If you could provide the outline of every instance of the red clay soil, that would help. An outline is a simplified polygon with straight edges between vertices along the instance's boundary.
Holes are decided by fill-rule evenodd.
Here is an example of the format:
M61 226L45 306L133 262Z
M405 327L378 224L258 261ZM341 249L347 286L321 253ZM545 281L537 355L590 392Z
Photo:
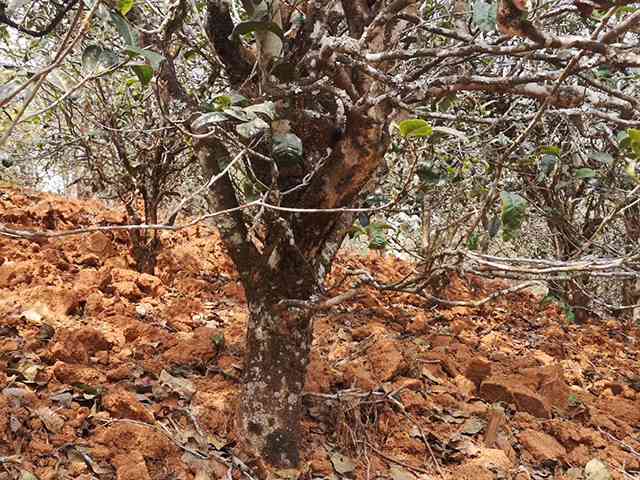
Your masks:
M164 233L156 277L134 272L125 232L96 233L37 242L0 237L0 479L107 479L130 480L252 478L249 468L236 457L233 417L241 372L247 311L244 295L215 230L199 226L175 233ZM569 324L555 306L542 307L532 293L513 294L479 308L435 308L412 295L364 290L361 295L321 315L315 322L315 339L305 396L304 478L353 479L475 479L610 478L582 468L595 458L604 462L613 478L640 478L640 368L638 356L638 328L613 319L580 326ZM0 222L10 227L64 230L80 226L125 223L125 215L96 203L6 189L0 190ZM346 289L345 269L366 269L383 282L401 278L415 267L388 256L340 256L329 283L335 296ZM443 294L452 299L481 298L497 288L495 284L452 278Z

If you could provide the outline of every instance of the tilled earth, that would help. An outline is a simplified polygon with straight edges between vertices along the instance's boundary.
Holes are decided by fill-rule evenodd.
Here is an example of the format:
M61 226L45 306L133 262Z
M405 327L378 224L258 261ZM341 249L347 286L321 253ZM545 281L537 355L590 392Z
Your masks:
M247 311L243 292L215 231L204 225L164 234L156 276L134 272L126 232L101 232L37 242L0 237L0 479L109 479L128 480L257 478L237 456L232 422L241 372ZM513 294L481 307L434 308L413 295L364 290L361 294L316 319L314 347L306 385L304 435L305 478L410 479L451 479L640 478L640 372L637 327L613 319L579 326L569 324L555 306L542 307L532 293ZM4 188L0 193L0 223L13 228L63 230L91 225L125 224L126 216L97 202L73 200ZM346 269L366 269L382 282L400 279L415 267L387 256L360 257L342 254L329 281L335 295L347 289ZM444 296L464 300L482 298L500 286L472 279L451 278Z

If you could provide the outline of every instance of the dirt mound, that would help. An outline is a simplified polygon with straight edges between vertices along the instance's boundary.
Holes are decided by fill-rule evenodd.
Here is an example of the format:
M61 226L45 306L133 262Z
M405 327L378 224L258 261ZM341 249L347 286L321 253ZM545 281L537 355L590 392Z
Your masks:
M0 478L76 479L171 479L242 478L250 470L234 454L233 420L241 371L247 313L244 295L214 229L201 226L162 235L163 250L155 276L134 273L125 232L105 232L38 242L0 238ZM586 478L604 462L614 479L640 476L640 368L638 356L638 330L615 320L583 326L570 325L554 306L542 307L532 294L513 294L479 308L435 308L414 296L366 289L358 296L316 319L313 355L307 377L304 451L306 478L477 479ZM0 223L18 229L68 229L97 224L125 223L125 216L96 202L71 201L50 195L0 191ZM340 286L346 269L367 269L383 281L400 279L412 270L412 265L390 257L340 256L329 283ZM498 286L473 279L452 278L442 295L457 299L481 298Z

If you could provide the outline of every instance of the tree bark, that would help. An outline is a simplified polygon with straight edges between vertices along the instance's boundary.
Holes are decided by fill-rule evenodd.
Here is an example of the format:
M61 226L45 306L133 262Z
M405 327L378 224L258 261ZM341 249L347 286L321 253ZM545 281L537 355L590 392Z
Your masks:
M154 234L153 238L147 240L146 236L132 237L132 255L136 265L136 270L140 273L146 273L151 275L155 275L155 270L157 262L157 257L161 247L160 239Z
M247 336L244 373L238 422L243 441L264 464L262 470L283 469L294 469L299 466L300 456L302 405L302 396L312 337L311 312L293 307L283 307L274 303L276 299L262 293L254 296L249 305L250 314ZM282 282L296 282L296 278L281 278Z
M262 260L254 263L250 275L245 277L244 284L250 313L247 331L243 380L237 426L247 451L259 459L259 465L266 475L275 469L294 469L299 466L301 433L300 428L302 413L302 395L312 339L312 313L310 309L293 306L291 301L309 301L317 292L318 281L315 271L305 255L299 250L287 219L268 211L266 220L270 230Z

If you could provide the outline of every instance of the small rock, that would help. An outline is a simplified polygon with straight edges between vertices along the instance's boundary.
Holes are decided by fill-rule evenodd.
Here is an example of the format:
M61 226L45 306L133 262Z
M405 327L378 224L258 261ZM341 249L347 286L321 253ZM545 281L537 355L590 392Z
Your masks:
M497 449L481 448L477 453L477 457L467 462L455 469L455 474L450 478L461 479L468 479L472 478L478 480L502 478L509 478L508 473L512 468L511 462L502 450Z
M343 378L347 385L367 391L375 389L378 385L371 372L366 367L361 359L348 363L345 368L343 374Z
M456 337L463 333L471 328L470 321L466 320L457 319L451 322L451 329L454 334Z
M182 340L175 346L164 352L163 357L167 362L177 365L182 365L205 364L214 358L219 352L219 342L215 341L222 335L221 331L207 327L200 327L184 340Z
M420 378L400 377L393 382L392 391L405 390L411 390L417 392L422 391L424 386L423 382Z
M480 389L480 397L486 401L491 402L499 402L514 403L518 409L540 418L551 418L551 409L547 402L540 396L527 387L507 378L491 378L482 383Z
M136 284L136 283L129 281L123 281L119 282L113 282L112 285L113 288L117 294L131 301L137 301L141 299L144 295Z
M449 335L432 335L429 339L431 346L435 349L439 347L447 347L451 345L453 341L453 337Z
M37 311L33 309L29 310L24 311L22 315L24 319L28 321L33 323L40 324L42 320L42 314Z
M523 446L537 461L542 462L552 460L561 460L566 454L566 450L561 444L548 434L530 429L526 429L517 436Z
M56 362L53 366L53 371L54 375L60 382L70 384L78 383L88 385L94 387L106 383L106 376L94 368L60 362Z
M333 467L327 456L318 458L318 457L312 458L309 462L309 469L313 474L318 475L324 477L328 477L332 476L334 472Z
M77 329L60 329L56 332L53 343L50 347L49 352L54 359L72 363L87 363L90 356L94 355L97 352L111 349L111 344L99 330L88 327Z
M528 387L521 386L511 388L512 394L516 405L519 410L529 413L539 418L551 418L552 414L551 408L544 398L530 390Z
M124 380L128 378L132 378L133 374L131 366L127 364L125 364L118 367L112 369L107 372L107 379L110 381L119 381Z
M118 418L124 418L141 421L145 423L153 423L155 419L152 413L146 409L142 403L138 401L134 394L123 389L117 389L104 396L102 403L106 410L110 412L113 417Z
M481 398L488 402L494 403L497 402L513 403L513 397L510 390L510 385L504 380L493 378L488 380L483 381L480 387L480 394Z
M603 409L601 410L610 412L610 415L622 421L631 425L640 425L640 408L638 408L637 402L632 401L619 397L609 397L605 398L600 398L597 405Z
M164 292L164 288L161 281L158 277L149 274L143 273L137 278L136 283L139 287L144 293L154 297L161 296Z
M311 351L310 360L306 373L305 390L309 392L320 393L324 393L330 391L333 378L332 372L327 362L321 356L317 351ZM219 367L221 364L221 358L218 361ZM231 361L236 361L232 357Z
M25 388L9 387L2 390L2 395L11 399L15 405L21 406L26 405L32 406L37 400L37 395L32 391Z
M586 465L584 471L585 476L585 480L611 480L613 477L605 463L598 459L591 459Z
M565 475L568 479L573 480L578 480L582 479L582 469L574 467L573 468L569 468L565 473Z
M379 336L374 343L369 349L367 355L372 367L373 372L381 383L391 380L408 368L407 364L397 342L388 337L383 336Z
M104 310L104 304L103 306L104 297L103 293L99 291L91 293L87 296L85 304L84 311L85 315L89 317L94 316L100 313Z
M480 357L476 357L469 363L465 371L464 375L469 379L479 388L481 383L491 374L491 363L487 360Z
M566 410L571 392L566 382L564 375L562 365L555 363L543 367L522 369L521 375L534 381L536 389L545 400L552 406L562 411Z
M100 256L104 258L113 255L115 252L115 247L112 241L105 233L101 232L95 232L85 238L85 249L92 253Z
M544 352L540 350L535 350L531 352L534 358L540 363L544 366L552 365L555 361L554 357L551 356Z

